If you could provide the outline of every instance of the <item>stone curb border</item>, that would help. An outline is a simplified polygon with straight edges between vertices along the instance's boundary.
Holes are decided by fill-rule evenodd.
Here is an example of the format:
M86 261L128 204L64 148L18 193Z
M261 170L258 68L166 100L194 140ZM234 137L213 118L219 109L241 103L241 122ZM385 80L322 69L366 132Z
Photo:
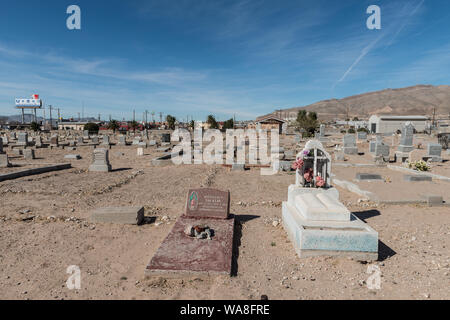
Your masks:
M387 167L392 170L397 171L405 172L409 173L413 173L417 175L422 175L431 177L437 179L445 181L450 182L450 178L445 176L435 174L424 172L418 172L418 171L407 168L397 166L389 165Z
M72 167L70 163L68 164L61 164L43 167L24 170L16 172L11 173L3 174L0 175L0 182L2 181L16 179L22 177L39 174L55 171L69 169Z

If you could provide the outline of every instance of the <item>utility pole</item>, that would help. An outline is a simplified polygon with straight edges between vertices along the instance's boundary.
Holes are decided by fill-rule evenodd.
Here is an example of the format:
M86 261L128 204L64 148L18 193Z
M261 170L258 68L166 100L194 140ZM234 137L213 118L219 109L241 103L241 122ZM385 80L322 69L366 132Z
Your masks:
M135 120L135 111L133 108L133 123Z
M84 121L84 101L82 101L82 118Z
M80 112L78 112L78 121L81 122L81 119Z
M50 130L52 130L52 105L49 105L50 117Z
M159 113L160 117L160 122L162 125L162 119L163 113L161 112Z
M153 110L151 113L152 119L153 124L155 121L154 119L155 113Z

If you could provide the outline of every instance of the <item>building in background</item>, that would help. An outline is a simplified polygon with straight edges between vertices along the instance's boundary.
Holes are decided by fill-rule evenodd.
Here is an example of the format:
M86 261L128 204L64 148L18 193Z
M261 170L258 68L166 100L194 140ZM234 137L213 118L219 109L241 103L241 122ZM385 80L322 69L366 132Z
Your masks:
M422 132L426 131L429 125L428 123L429 119L425 116L404 116L382 115L372 115L369 119L369 131L373 133L387 134L388 133L394 133L402 130L403 125L408 122L409 122L413 125L416 132Z

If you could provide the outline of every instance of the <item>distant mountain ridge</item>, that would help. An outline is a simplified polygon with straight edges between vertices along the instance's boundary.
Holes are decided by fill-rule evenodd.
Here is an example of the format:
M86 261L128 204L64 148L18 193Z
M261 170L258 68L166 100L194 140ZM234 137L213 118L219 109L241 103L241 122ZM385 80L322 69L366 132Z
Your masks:
M301 109L317 112L320 119L327 120L339 118L341 119L358 117L361 118L367 118L374 114L409 115L423 115L432 117L434 112L439 116L444 116L448 117L450 114L450 86L446 85L435 86L431 85L416 85L416 86L394 89L388 89L356 95L340 99L333 99L325 100L309 105L274 111L271 115L279 115L283 116L288 115L291 117Z

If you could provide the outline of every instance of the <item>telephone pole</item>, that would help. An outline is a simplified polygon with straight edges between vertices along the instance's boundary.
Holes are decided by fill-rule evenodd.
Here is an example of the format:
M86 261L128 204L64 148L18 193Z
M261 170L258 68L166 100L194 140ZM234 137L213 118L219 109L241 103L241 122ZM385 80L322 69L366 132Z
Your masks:
M49 105L50 119L50 129L51 131L53 127L52 124L52 105Z

